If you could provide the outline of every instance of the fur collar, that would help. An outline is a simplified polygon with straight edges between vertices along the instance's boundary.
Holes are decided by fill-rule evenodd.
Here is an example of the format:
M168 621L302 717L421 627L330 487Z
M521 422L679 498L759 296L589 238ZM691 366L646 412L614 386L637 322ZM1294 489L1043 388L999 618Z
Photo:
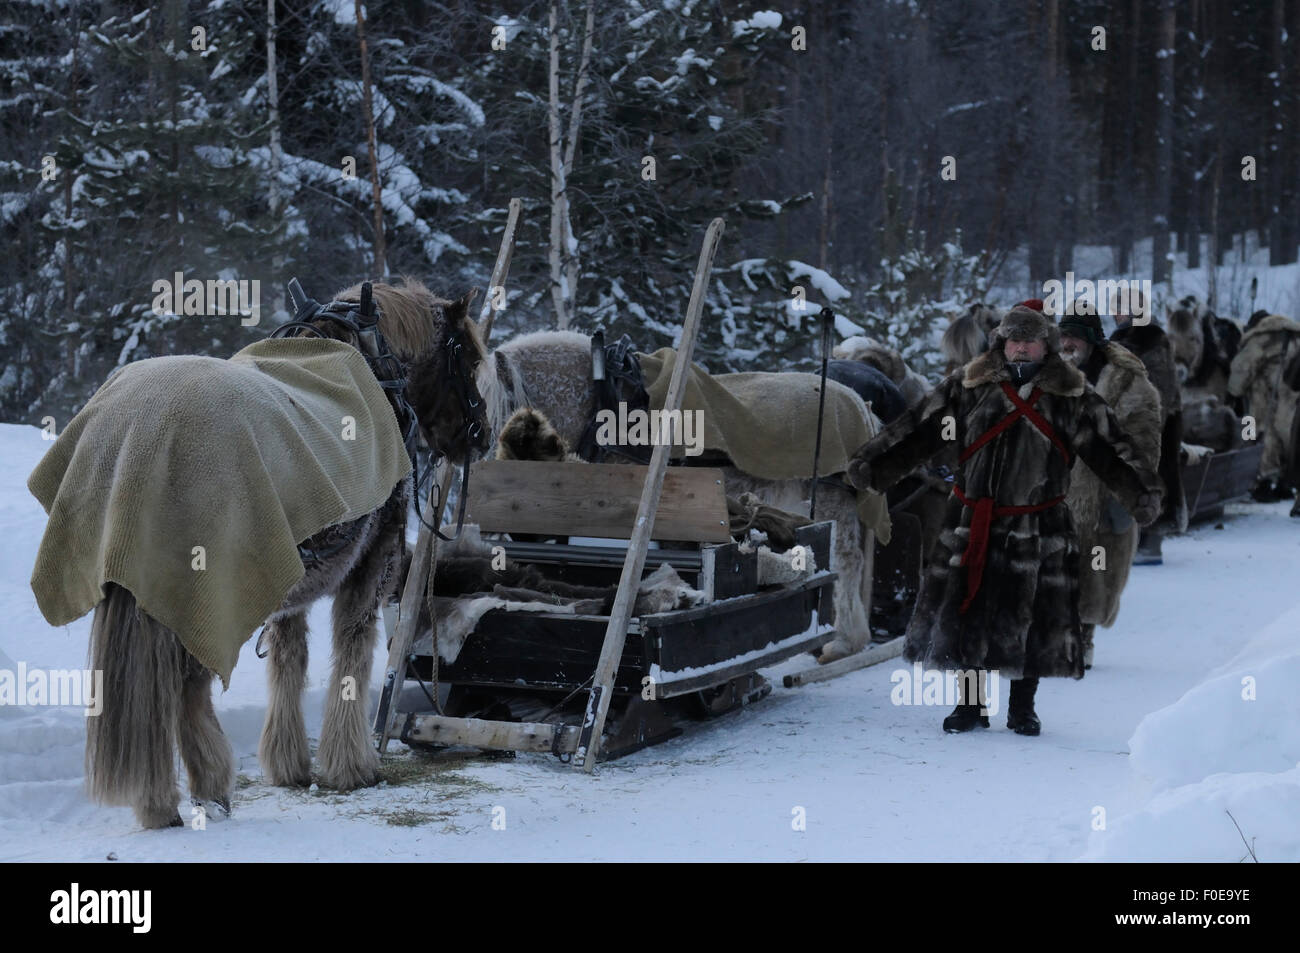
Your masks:
M1070 397L1080 396L1084 392L1086 380L1082 372L1064 360L1059 354L1052 352L1045 357L1041 368L1031 383L1046 393ZM967 364L963 370L962 386L967 389L1010 380L1010 374L1007 368L1004 354L1000 349L987 351Z
M1146 368L1143 362L1130 350L1116 341L1106 341L1103 346L1106 363L1116 368L1142 377L1146 377Z
M1280 331L1290 333L1300 332L1300 325L1293 321L1281 315L1269 315L1259 321L1256 326L1242 336L1241 345L1245 345L1247 338L1261 337L1267 334Z

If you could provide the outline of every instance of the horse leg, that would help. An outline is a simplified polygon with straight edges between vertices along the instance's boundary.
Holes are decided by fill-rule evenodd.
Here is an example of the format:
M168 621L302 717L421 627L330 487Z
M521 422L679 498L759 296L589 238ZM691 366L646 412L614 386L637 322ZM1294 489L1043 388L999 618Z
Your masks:
M822 647L818 662L828 663L862 651L870 641L869 608L872 592L875 536L873 532L864 528L858 518L852 493L827 489L824 495L819 494L819 504L825 499L825 509L819 513L819 517L835 520L835 565L838 573L834 593L836 635Z
M232 749L215 715L211 694L212 672L201 665L192 655L186 659L186 668L177 727L180 751L189 779L191 795L197 799L217 802L229 815L235 777L235 762Z
M306 679L308 655L306 610L267 622L264 636L268 649L268 683L270 698L259 746L258 757L266 779L276 786L307 786L310 782L310 751L302 713L301 701Z
M343 581L335 597L333 609L333 663L318 754L322 783L342 791L372 785L378 781L379 757L372 743L367 714L379 602L391 591L395 582L401 554L401 538L386 526L377 534L376 541Z

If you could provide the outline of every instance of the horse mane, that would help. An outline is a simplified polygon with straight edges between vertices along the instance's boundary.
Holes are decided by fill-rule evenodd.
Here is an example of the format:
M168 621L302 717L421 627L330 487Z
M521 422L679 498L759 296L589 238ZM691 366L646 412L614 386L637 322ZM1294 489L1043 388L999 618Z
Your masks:
M982 305L972 305L967 311L953 319L943 333L940 344L941 352L946 361L955 366L964 366L988 348L988 340L984 317L979 311L985 310Z
M373 293L380 312L379 328L398 358L405 363L421 358L443 343L431 337L436 327L435 312L441 308L446 315L459 303L436 296L419 280L403 276L398 284L372 282ZM473 361L485 363L486 351L475 320L462 320L460 330L468 336ZM360 282L337 293L334 300L360 302L361 286Z

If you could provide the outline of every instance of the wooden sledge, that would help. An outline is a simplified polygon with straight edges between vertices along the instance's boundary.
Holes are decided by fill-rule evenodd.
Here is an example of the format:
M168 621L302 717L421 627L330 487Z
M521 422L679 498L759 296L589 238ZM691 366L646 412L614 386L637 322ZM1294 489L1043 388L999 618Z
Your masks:
M816 571L795 583L759 588L756 553L744 553L729 539L722 472L714 469L678 467L667 471L651 536L659 546L645 550L645 570L671 565L688 585L705 593L703 605L631 617L609 688L611 705L594 758L612 759L679 734L685 724L725 713L768 695L771 687L756 671L820 646L833 632L833 573L827 568L833 549L833 522L815 523L796 532ZM437 678L448 689L443 714L408 713L399 733L403 742L573 754L579 749L587 696L612 616L494 610L485 613L452 662L441 662ZM485 534L511 531L564 539L577 533L620 543L501 542L508 560L532 565L550 577L574 584L607 586L620 576L636 515L635 494L647 467L493 461L475 465L468 518ZM419 635L412 650L411 675L429 681L433 676L433 633Z
M655 446L649 467L496 462L477 465L469 506L481 530L567 538L578 532L623 542L611 547L539 542L505 544L507 557L536 565L568 581L604 584L617 577L617 594L609 616L489 611L461 647L453 664L439 666L432 630L416 640L415 625L435 560L433 537L423 529L406 586L376 724L381 749L395 728L407 744L466 745L499 750L549 751L590 772L598 758L616 757L679 733L681 716L712 717L765 696L771 688L756 670L817 646L833 632L833 523L814 524L801 529L795 540L813 554L817 571L793 584L758 588L757 557L730 543L721 471L698 468L668 470L668 446ZM724 224L715 218L704 239L665 410L679 410L702 310L707 279ZM635 600L644 569L668 563L705 598L702 606L636 617ZM408 676L449 688L441 713L400 712L400 694Z
M1262 444L1258 443L1252 446L1209 454L1197 461L1184 464L1182 473L1189 523L1219 518L1222 514L1226 503L1248 497L1255 482L1262 454Z

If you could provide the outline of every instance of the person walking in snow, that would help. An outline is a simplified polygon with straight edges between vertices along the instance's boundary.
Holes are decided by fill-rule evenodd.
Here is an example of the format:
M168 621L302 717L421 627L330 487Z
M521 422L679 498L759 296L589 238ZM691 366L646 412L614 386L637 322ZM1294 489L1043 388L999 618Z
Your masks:
M1060 357L1059 332L1035 298L1011 308L994 331L991 348L943 381L920 406L909 410L856 452L848 474L855 487L883 491L915 467L955 442L959 462L941 533L923 580L905 640L904 658L934 669L964 671L966 692L942 727L948 732L963 732L990 724L970 689L974 670L993 670L1012 678L1007 725L1020 734L1037 735L1042 727L1033 707L1039 677L1084 677L1084 654L1078 610L1078 543L1066 499L1072 463L1077 455L1119 498L1140 524L1149 524L1159 514L1161 482L1133 450L1108 404L1088 385L1083 373Z

